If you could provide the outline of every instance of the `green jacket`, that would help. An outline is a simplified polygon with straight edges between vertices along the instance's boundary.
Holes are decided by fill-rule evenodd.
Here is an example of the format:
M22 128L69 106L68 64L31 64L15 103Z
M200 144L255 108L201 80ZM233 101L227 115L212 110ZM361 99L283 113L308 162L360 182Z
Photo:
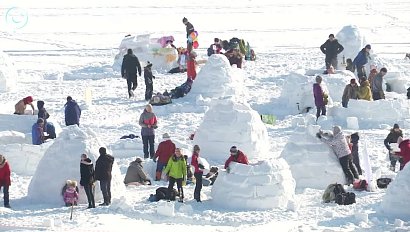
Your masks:
M176 179L185 179L187 175L187 167L185 159L184 159L182 155L180 158L177 158L174 154L169 160L165 169L164 172L170 176Z

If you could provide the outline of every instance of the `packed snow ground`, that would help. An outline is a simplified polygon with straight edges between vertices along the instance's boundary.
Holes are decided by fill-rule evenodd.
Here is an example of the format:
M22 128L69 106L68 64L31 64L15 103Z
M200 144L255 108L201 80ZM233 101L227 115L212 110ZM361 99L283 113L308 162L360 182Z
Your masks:
M297 104L310 87L315 74L320 73L324 63L324 56L318 49L330 33L336 34L347 25L357 25L366 42L372 44L373 54L389 71L404 79L406 88L410 86L406 78L409 74L410 61L402 59L409 51L410 18L407 11L410 3L403 1L369 1L361 2L350 0L339 3L317 0L307 2L303 0L266 2L248 1L209 1L205 2L179 1L170 5L164 0L141 1L131 7L129 1L74 1L65 2L24 0L17 2L7 0L1 2L1 8L21 7L27 14L27 24L22 28L1 16L0 49L10 56L17 74L17 86L10 82L10 91L0 93L0 114L1 131L13 130L21 133L4 132L0 138L0 153L5 154L13 170L10 191L12 210L0 207L0 230L51 230L54 223L54 230L107 231L139 229L157 231L174 230L223 231L277 230L282 231L408 231L410 227L410 216L389 208L389 201L397 208L395 199L406 199L409 193L407 177L398 176L393 190L378 189L374 192L356 192L357 203L348 207L321 203L322 190L313 184L323 185L325 181L312 180L310 187L296 189L293 207L264 210L247 210L226 208L211 199L211 187L204 187L202 205L193 201L193 186L186 186L186 204L175 204L175 217L167 217L156 214L158 203L147 202L147 198L158 186L166 186L165 182L156 183L152 186L131 187L114 197L112 206L85 210L86 205L81 205L75 209L73 221L69 221L69 209L57 204L35 201L27 195L40 157L55 144L47 143L39 147L25 144L28 122L12 127L16 121L11 116L16 102L27 95L46 102L45 106L54 122L64 128L63 105L68 94L77 100L83 109L80 126L92 130L100 144L107 146L114 156L122 176L133 159L142 155L140 142L119 141L120 137L131 133L139 134L138 118L145 104L143 79L139 78L136 99L127 99L126 82L111 68L123 35L152 33L156 36L174 35L177 47L185 44L185 28L181 21L185 15L199 32L199 59L205 59L205 51L215 36L226 40L234 36L248 40L257 52L257 62L246 62L244 70L235 70L245 80L243 85L233 81L228 83L244 88L243 100L260 114L273 114L278 116L275 126L266 125L273 158L296 152L285 148L298 141L287 141L311 123L312 115L298 115ZM349 77L340 72L334 76L324 77L326 85L331 92L333 104L328 117L318 122L325 130L335 123L347 127L346 117L357 117L361 137L360 150L362 154L366 143L374 176L389 176L394 178L396 174L388 171L387 156L383 141L393 123L397 121L404 130L405 136L410 128L407 101L401 88L387 95L388 100L376 103L350 102L347 110L340 107L340 93ZM188 155L193 145L187 138L200 127L209 105L207 101L193 96L200 92L194 84L193 95L176 100L170 105L153 108L159 119L156 145L161 141L161 135L167 132ZM185 82L186 74L158 74L154 82L154 92L168 90ZM92 91L92 105L86 105L85 93L87 89ZM291 161L287 160L297 187L300 174L294 175ZM151 174L154 164L147 160L144 165ZM217 82L203 87L205 91L222 84ZM77 146L72 155L79 161L80 154ZM216 160L209 160L212 165L222 165ZM299 151L310 151L303 144ZM7 60L0 63L3 72L4 64L10 64ZM337 162L325 162L336 167ZM399 174L408 175L408 169ZM45 163L44 166L61 164ZM317 178L324 174L317 171ZM306 164L318 164L315 160ZM60 161L63 166L68 159ZM90 143L86 140L79 144Z

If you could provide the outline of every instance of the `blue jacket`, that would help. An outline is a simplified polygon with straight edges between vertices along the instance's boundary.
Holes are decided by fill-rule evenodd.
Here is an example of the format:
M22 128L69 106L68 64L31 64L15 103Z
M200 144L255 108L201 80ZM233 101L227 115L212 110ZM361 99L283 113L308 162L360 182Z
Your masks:
M41 145L43 142L44 144L43 129L38 123L34 123L32 127L32 141L33 145Z
M368 63L368 55L369 57L368 51L367 53L364 47L358 54L353 61L353 64L357 67L361 67Z
M68 101L65 106L65 120L66 126L72 125L76 124L79 125L79 121L81 114L81 110L77 103L73 100L69 101Z

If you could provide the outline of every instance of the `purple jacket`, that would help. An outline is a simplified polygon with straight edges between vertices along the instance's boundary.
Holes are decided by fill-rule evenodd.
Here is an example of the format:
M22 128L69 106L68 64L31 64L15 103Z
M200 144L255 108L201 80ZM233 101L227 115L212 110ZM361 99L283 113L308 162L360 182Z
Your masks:
M323 91L320 85L321 84L316 83L314 84L313 85L313 91L315 102L315 106L320 107L325 106L323 98Z

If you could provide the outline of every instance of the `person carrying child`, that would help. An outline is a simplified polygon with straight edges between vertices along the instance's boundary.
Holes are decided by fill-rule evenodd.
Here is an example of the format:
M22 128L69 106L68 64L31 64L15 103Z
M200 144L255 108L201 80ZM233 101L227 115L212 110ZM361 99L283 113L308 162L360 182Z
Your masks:
M76 181L68 180L67 179L66 184L63 188L63 196L65 204L65 206L76 206L78 202L78 196L79 198L77 183Z

